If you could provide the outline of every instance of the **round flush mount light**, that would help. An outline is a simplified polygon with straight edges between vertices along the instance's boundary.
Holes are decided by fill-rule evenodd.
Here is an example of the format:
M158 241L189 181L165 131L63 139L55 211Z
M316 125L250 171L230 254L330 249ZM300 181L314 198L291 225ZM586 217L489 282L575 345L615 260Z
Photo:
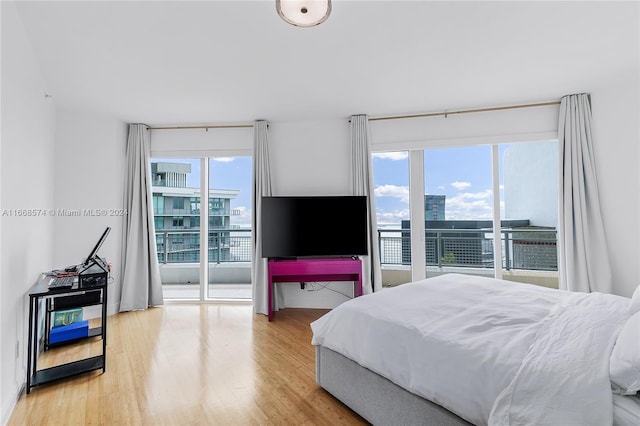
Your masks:
M331 0L276 0L276 8L281 18L285 21L292 25L302 27L310 27L315 26L323 22L329 17L331 10Z

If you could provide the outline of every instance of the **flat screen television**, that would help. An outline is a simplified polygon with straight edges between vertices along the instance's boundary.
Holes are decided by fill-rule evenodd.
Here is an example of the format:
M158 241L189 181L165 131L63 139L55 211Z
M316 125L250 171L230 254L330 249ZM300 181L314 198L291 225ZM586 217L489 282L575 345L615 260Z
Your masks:
M367 255L367 203L366 196L273 196L262 198L261 226L262 246L262 257L267 258L341 257Z

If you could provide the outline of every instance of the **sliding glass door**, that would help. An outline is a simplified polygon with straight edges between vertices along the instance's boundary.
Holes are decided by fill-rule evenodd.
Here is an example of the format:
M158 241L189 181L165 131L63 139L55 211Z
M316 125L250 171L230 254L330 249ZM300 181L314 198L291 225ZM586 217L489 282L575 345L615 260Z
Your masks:
M429 149L398 152L373 153L373 164L379 239L384 285L392 285L450 272L477 275L492 276L553 287L558 285L556 243L558 166L557 140Z
M165 300L251 299L251 157L226 157L222 158L151 158L153 203L157 251Z

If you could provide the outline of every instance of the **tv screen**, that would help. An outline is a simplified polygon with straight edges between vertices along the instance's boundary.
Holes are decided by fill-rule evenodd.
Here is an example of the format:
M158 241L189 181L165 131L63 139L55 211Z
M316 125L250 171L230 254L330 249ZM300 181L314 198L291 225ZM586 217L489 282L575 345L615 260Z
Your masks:
M364 255L368 254L367 245L367 202L365 196L275 196L262 198L262 214L261 218L262 234L262 257L272 258L324 257Z

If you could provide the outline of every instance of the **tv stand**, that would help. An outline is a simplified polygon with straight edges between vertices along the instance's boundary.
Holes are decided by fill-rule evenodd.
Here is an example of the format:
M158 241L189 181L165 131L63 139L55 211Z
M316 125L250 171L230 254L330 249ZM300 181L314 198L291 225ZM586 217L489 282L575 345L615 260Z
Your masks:
M268 320L272 321L274 316L273 307L273 287L274 283L290 283L324 281L353 281L354 285L354 297L362 296L362 265L360 259L351 257L340 257L338 258L301 258L293 260L286 260L270 259L268 262Z

